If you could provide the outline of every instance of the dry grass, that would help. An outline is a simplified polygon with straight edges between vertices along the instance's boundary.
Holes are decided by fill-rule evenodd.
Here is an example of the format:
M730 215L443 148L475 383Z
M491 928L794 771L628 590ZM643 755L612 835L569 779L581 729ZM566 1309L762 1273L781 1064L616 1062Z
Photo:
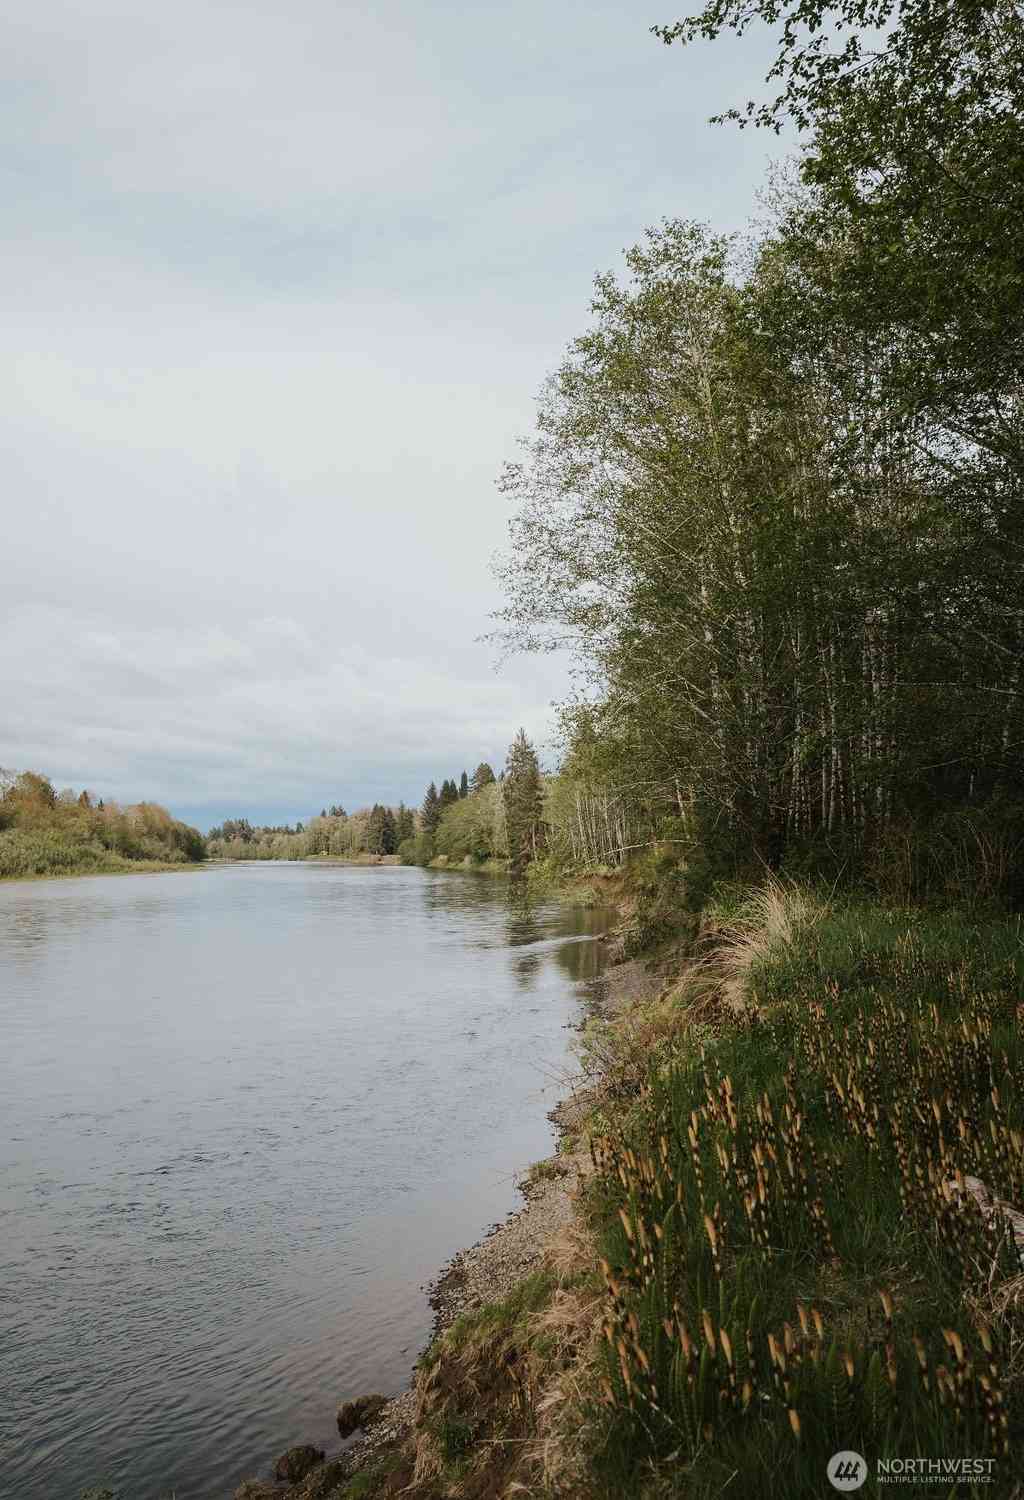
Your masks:
M586 1493L587 1457L593 1442L582 1415L591 1406L604 1291L595 1275L596 1253L590 1232L579 1216L558 1228L546 1248L542 1268L505 1299L463 1316L438 1342L419 1370L415 1467L410 1495L441 1493L464 1500L496 1500L500 1496L569 1496Z
M983 1286L967 1294L964 1300L969 1313L976 1322L991 1329L1002 1351L1003 1368L1008 1384L1017 1385L1024 1383L1024 1274L1001 1280L993 1273Z
M547 1376L537 1391L534 1414L535 1430L532 1440L523 1448L520 1470L508 1486L507 1494L569 1496L586 1494L593 1439L586 1414L593 1405L604 1290L591 1275L596 1263L596 1249L591 1231L579 1216L561 1228L548 1247L544 1261L560 1282L549 1303L533 1317L531 1333L543 1355Z
M689 983L698 991L703 985L712 988L731 1011L743 1014L750 1006L751 981L757 969L786 949L791 949L800 934L827 915L828 905L794 883L769 878L767 882L749 895L732 921L715 933L712 948L694 967Z

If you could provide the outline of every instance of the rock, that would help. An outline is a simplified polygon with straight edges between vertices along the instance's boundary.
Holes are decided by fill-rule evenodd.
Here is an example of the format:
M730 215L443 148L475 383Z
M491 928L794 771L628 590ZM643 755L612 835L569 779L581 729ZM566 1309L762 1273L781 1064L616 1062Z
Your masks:
M339 1405L337 1412L337 1424L340 1435L345 1438L358 1429L368 1427L379 1418L383 1409L387 1403L387 1397L379 1394L369 1394Z
M291 1448L275 1462L275 1477L279 1480L290 1482L301 1481L311 1470L324 1461L325 1452L307 1444Z
M275 1487L257 1479L245 1479L235 1490L233 1500L276 1500L278 1492Z
M997 1213L1001 1214L1009 1226L1011 1233L1018 1248L1024 1250L1024 1212L1004 1200L993 1198L983 1181L975 1176L965 1175L963 1177L949 1180L947 1184L947 1195L955 1201L958 1195L965 1194L973 1198L984 1216L988 1219Z

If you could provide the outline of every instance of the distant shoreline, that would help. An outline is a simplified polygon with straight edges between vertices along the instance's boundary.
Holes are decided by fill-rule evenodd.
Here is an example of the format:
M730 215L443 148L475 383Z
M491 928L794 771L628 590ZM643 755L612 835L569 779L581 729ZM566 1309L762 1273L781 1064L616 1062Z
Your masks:
M202 870L214 862L204 861L168 862L139 861L109 868L78 868L56 872L52 871L34 874L0 875L0 885L7 885L97 877L171 873Z
M507 866L501 861L489 860L478 863L450 863L444 855L432 860L428 866L405 866L398 855L375 855L364 853L353 857L312 855L295 860L257 858L237 860L213 857L202 861L175 862L135 861L108 868L81 868L32 874L0 875L0 885L96 877L195 871L214 868L223 869L238 865L285 865L354 868L424 868L451 873L507 876Z

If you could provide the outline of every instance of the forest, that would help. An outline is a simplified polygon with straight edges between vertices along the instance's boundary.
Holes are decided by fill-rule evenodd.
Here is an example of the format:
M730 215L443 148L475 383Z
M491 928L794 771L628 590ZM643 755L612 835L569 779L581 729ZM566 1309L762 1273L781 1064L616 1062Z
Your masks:
M57 792L48 778L32 771L17 772L0 770L0 879L80 873L107 873L156 865L181 865L203 861L206 854L204 839L197 830L173 818L165 808L151 801L124 806L69 787Z
M758 232L730 238L694 221L666 220L626 254L623 272L596 278L591 320L543 388L535 431L501 481L515 509L497 638L505 650L569 650L578 666L578 692L563 708L568 754L548 800L557 855L612 863L657 836L688 850L713 875L770 871L827 878L888 896L1021 903L1024 844L1024 551L1024 243L1024 47L1018 7L1002 4L823 5L793 0L776 65L771 103L723 111L741 126L794 121L804 132L800 156L766 184ZM713 0L700 14L659 33L668 45L776 19L774 4ZM830 49L828 19L845 23L847 41Z

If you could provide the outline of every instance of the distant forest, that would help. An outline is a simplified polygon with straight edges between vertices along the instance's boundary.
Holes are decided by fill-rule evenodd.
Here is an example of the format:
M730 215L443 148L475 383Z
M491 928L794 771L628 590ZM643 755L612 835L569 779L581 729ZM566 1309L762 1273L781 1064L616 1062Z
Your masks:
M205 858L205 843L199 831L173 818L165 808L149 801L126 806L98 798L86 790L65 789L58 792L47 777L28 770L20 773L0 769L0 878L115 871L138 867L142 862L163 865L197 862Z
M272 860L329 857L353 859L394 856L404 864L478 865L490 861L508 862L515 870L524 867L549 846L545 807L555 778L544 778L534 749L522 729L510 748L504 769L497 776L490 763L480 762L472 774L467 771L429 783L420 808L376 804L349 814L341 803L328 806L304 823L256 826L247 819L230 819L209 831L205 842L211 858Z

